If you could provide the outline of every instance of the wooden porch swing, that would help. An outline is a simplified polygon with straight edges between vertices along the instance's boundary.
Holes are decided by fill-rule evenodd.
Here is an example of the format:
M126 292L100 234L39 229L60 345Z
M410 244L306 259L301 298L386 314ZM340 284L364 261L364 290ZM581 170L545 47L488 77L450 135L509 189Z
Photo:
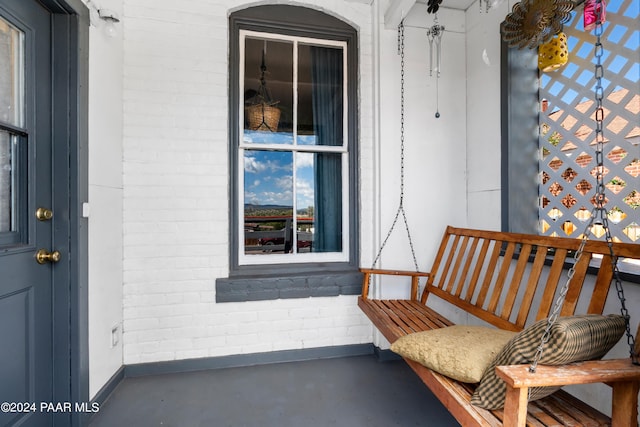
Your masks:
M493 327L518 333L504 348L502 353L531 328L538 328L535 341L529 350L520 350L527 360L501 367L500 356L484 372L482 381L493 374L504 382L503 408L484 408L472 403L475 393L483 386L454 379L405 356L406 362L459 422L464 426L603 426L626 427L637 426L640 383L640 325L634 337L632 333L617 264L618 257L640 260L640 244L614 243L609 231L603 181L602 90L600 83L602 67L597 53L598 64L596 68L596 134L598 163L596 205L581 240L575 239L447 227L430 270L426 272L419 271L403 206L403 164L401 170L400 206L390 229L370 269L360 269L364 273L362 291L357 304L391 344L416 333L441 330L454 324L426 303L433 301L474 317ZM546 365L545 348L555 340L556 326L565 319L575 317L577 311L601 318L612 281L620 301L622 320L630 355L627 359L598 360L580 359L575 363ZM612 388L612 409L609 417L562 390L537 400L528 400L539 388L603 382ZM404 220L416 271L387 270L374 268L401 214ZM411 283L409 299L371 299L371 278L378 275L407 277ZM589 240L590 229L598 221L606 231L606 241ZM404 151L404 79L401 83L401 150ZM404 72L403 23L398 29L402 58L402 77ZM598 16L596 52L602 54L600 39L602 25ZM591 263L597 259L601 259L594 275ZM608 349L594 354L593 359L600 359ZM571 266L563 282L564 271L567 264ZM558 348L546 348L554 356ZM470 351L459 347L458 352ZM427 283L419 284L424 277Z
M358 300L358 305L387 340L391 343L408 334L452 326L452 322L426 304L435 297L498 328L518 332L525 330L527 317L534 316L536 321L548 318L553 308L553 297L562 285L563 268L571 253L579 250L581 242L575 239L475 230L447 227L432 267L428 273L406 271L363 269L364 274L362 294ZM497 375L506 382L506 398L504 410L489 410L470 404L476 385L457 381L405 357L407 363L463 426L550 426L554 425L631 427L637 423L640 368L627 359L592 361L560 366L538 366L535 373L530 373L528 365L497 366ZM579 302L587 305L587 314L602 314L613 277L612 260L607 242L588 241L584 247L559 312L560 316L574 316ZM535 387L598 383L608 383L613 388L613 406L611 419L562 390L540 400L527 402L528 389ZM411 295L409 299L381 300L369 298L371 275L405 276L411 279ZM640 260L640 248L633 244L616 243L612 246L617 256ZM584 283L594 255L603 257L593 287ZM640 354L640 327L635 337L634 355ZM426 285L420 294L418 280L427 277ZM542 295L538 303L534 302L534 295ZM547 274L542 267L551 264Z

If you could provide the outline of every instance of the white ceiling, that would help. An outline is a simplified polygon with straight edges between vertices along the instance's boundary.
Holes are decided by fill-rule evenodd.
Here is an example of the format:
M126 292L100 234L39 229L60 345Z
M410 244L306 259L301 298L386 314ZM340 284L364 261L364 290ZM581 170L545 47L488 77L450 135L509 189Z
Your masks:
M428 0L391 0L389 3L385 12L384 21L386 29L396 29L400 22L404 18L414 5L418 4L425 9L428 2ZM442 0L440 7L444 8L462 10L468 9L476 0ZM357 0L348 0L351 1L359 1Z

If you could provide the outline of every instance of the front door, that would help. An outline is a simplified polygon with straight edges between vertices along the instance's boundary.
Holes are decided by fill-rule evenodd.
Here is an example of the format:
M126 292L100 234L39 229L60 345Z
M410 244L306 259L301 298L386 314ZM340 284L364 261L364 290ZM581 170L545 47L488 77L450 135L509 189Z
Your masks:
M54 342L53 277L57 262L69 255L57 252L52 246L57 217L53 207L54 195L52 187L53 170L52 105L52 70L51 13L35 0L1 0L0 5L0 338L0 405L0 425L47 426L54 424L54 413L41 405L54 402Z

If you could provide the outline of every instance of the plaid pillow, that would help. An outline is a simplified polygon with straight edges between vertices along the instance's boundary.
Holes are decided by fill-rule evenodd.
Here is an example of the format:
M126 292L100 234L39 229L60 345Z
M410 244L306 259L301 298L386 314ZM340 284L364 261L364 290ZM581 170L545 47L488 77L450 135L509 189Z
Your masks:
M569 317L559 317L551 329L551 334L539 361L540 365L561 365L580 361L600 359L618 342L626 328L624 317L619 315L580 315ZM503 365L530 364L534 357L547 324L547 319L543 319L523 330L507 343L503 349L485 371L481 380L472 397L471 404L488 409L499 409L503 407L506 393L506 384L495 374L495 367ZM536 400L549 395L561 387L538 387L530 389L529 401Z

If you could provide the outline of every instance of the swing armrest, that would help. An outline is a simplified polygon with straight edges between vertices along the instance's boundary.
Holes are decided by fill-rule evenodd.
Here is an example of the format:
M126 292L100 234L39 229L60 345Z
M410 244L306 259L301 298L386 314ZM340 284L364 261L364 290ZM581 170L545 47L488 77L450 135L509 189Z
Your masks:
M429 272L412 271L398 270L375 269L367 268L360 268L360 270L363 274L362 297L364 299L368 299L369 285L371 275L385 275L404 276L411 277L411 297L413 300L417 300L418 292L418 280L422 277L428 277L432 274Z
M364 268L360 268L360 271L365 274L395 275L402 276L409 276L426 277L430 276L430 272L411 271L399 270L373 269Z
M500 366L496 367L496 374L505 381L508 387L515 388L523 388L598 383L629 382L640 382L640 366L633 365L629 359L610 359L606 360L588 361L558 366L538 365L535 373L529 372L529 365L520 365Z
M529 372L529 365L497 366L496 374L506 382L506 392L504 408L504 427L523 427L527 424L528 391L529 387L550 386L557 386L594 383L606 383L612 387L612 399L611 426L631 426L637 423L638 392L640 388L640 366L633 365L629 359L612 359L608 360L589 361L559 366L548 366L538 365L535 373Z

